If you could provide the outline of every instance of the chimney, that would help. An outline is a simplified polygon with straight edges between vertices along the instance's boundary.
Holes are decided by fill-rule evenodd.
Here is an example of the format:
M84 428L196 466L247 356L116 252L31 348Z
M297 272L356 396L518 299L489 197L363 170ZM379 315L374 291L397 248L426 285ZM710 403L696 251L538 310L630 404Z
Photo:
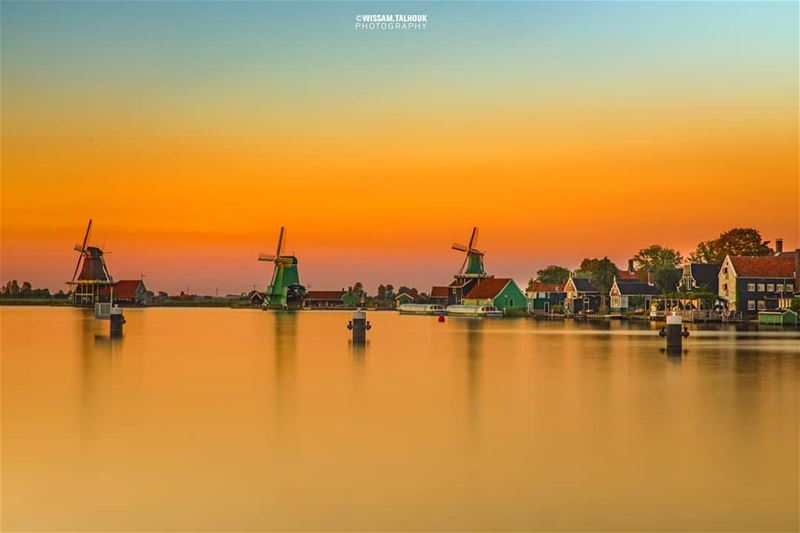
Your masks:
M628 262L628 273L631 274L635 273L634 265L634 261L633 259L629 259Z
M654 284L654 272L652 267L649 267L647 273L647 279L648 285L653 286Z
M776 238L775 241L775 249L776 255L780 255L783 251L783 239L781 238Z

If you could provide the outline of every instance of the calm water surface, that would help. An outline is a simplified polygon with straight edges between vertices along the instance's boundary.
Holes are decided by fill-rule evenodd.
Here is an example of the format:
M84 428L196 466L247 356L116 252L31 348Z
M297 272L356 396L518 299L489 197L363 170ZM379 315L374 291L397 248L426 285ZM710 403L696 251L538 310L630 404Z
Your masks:
M528 320L489 321L408 317L372 312L368 346L354 350L345 327L350 314L337 312L276 313L222 309L126 309L125 337L109 341L106 323L75 309L2 307L0 313L2 360L2 530L40 531L327 531L331 530L798 531L800 345L796 334L695 331L687 341L684 358L669 358L659 351L663 342L649 326L538 323Z

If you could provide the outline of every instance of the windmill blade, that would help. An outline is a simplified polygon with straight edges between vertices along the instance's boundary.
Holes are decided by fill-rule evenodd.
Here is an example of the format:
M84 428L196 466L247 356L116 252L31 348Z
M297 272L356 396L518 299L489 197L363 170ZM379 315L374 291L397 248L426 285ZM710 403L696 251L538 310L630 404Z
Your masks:
M270 262L275 261L276 257L275 255L262 253L258 255L258 261L266 261Z
M454 250L465 252L469 251L469 248L465 245L457 243L453 243L451 248Z
M78 256L78 260L72 277L71 282L74 282L76 277L81 263L81 259L83 258L83 252L80 252L82 253Z
M76 243L74 246L74 250L78 252L83 252L84 250L84 249L80 244Z
M278 243L276 252L275 256L278 257L281 255L284 243L285 227L281 226Z
M275 263L277 264L286 265L291 265L294 263L293 262L292 258L288 257L280 257L275 259Z
M92 225L92 219L89 220L83 241L83 243L78 250L77 244L75 248L77 252L80 252L72 278L73 283L77 275L80 264L86 249L90 234Z
M82 245L80 245L80 249L78 251L84 252L88 243L91 231L92 225L92 219L89 219L89 220L83 241Z
M466 267L467 263L469 259L469 255L466 255L458 274L459 276L463 275L463 273Z
M478 228L474 226L472 233L468 246L471 251L475 245L477 241L478 232Z

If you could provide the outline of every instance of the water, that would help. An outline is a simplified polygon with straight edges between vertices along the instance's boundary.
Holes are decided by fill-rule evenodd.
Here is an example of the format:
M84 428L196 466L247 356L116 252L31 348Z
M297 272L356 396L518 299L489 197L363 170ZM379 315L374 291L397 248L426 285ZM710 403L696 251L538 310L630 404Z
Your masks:
M109 341L107 325L74 308L0 308L2 332L2 530L7 531L350 531L354 530L743 531L798 531L798 483L800 350L796 334L693 331L684 358L669 358L660 352L663 342L649 326L448 319L443 325L432 318L372 312L368 346L360 350L349 345L348 312L273 313L223 309L126 309L125 338Z

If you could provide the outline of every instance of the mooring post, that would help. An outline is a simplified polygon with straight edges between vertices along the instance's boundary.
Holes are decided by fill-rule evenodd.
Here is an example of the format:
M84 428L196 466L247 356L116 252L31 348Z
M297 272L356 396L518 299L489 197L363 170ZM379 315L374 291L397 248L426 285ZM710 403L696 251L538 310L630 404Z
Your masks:
M110 335L113 337L122 336L123 330L123 324L125 324L125 321L122 308L115 306L111 308L110 315Z
M682 339L689 336L689 331L682 326L682 316L674 312L671 314L666 316L666 326L660 330L659 335L666 338L666 350L670 353L678 353L682 352Z
M348 329L352 331L352 341L355 343L364 343L366 339L366 331L371 329L371 324L366 319L366 311L362 310L357 310L353 312L352 320L347 324Z

